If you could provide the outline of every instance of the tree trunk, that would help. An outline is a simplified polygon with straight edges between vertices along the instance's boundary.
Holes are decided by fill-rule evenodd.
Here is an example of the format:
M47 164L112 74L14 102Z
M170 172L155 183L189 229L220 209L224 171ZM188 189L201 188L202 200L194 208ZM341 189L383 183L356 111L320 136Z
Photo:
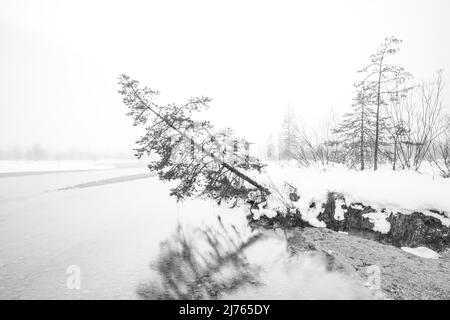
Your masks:
M360 141L361 145L360 146L360 153L361 171L365 170L364 169L364 165L365 167L364 160L364 107L362 104L361 119L361 137Z
M397 139L394 139L394 152L393 167L394 172L396 169L397 152Z
M380 93L381 87L381 86L382 64L383 60L381 60L380 63L377 93L377 102L376 123L375 143L374 158L374 170L377 170L378 166L378 156L379 136L379 117L381 98L381 91Z

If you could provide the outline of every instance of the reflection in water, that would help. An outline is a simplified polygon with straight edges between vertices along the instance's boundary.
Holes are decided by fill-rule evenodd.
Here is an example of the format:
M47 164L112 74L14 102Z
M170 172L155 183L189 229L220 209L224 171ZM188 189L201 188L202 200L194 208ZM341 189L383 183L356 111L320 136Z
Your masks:
M331 254L315 249L314 245L309 243L298 233L268 231L263 234L252 232L246 224L238 223L242 228L237 229L232 223L223 223L220 217L212 223L203 224L201 228L189 228L179 225L174 235L160 245L160 252L152 266L156 274L149 282L143 283L138 287L137 292L141 298L148 299L374 299L374 293L364 286L362 279L340 268Z
M246 232L239 231L234 225L224 225L219 216L216 224L208 225L192 230L178 225L176 233L169 239L160 244L160 253L152 267L159 275L158 280L142 284L138 287L137 291L140 297L147 299L215 299L226 293L230 293L244 286L256 286L260 284L258 275L260 268L250 263L243 252L263 237L260 233Z

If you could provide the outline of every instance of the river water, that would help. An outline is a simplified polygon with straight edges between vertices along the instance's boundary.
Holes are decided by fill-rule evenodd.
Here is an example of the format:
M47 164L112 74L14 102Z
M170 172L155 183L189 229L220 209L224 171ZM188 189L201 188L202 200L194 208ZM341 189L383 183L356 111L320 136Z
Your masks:
M55 173L48 169L40 174L0 174L0 299L171 299L175 298L202 299L347 299L370 298L367 290L344 274L326 271L326 262L314 253L308 252L293 255L289 250L287 240L283 232L261 232L247 227L244 210L220 207L209 201L193 200L180 204L169 196L170 185L161 182L143 166L115 166L73 171L62 170Z

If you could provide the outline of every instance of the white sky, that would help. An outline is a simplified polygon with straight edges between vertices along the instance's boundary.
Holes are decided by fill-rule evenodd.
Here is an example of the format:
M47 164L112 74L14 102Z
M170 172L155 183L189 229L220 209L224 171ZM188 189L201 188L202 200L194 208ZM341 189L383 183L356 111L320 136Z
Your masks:
M438 68L447 69L446 80L450 77L450 0L290 1L71 1L40 1L0 0L0 150L13 147L26 148L38 143L51 150L60 151L75 148L88 151L111 152L130 150L138 137L125 113L116 83L117 74L125 73L162 92L163 100L180 102L192 95L208 95L214 99L209 116L220 126L229 126L252 141L265 140L271 131L277 131L286 105L290 103L303 121L311 124L331 107L341 113L348 109L354 93L352 84L357 78L356 71L369 61L369 56L386 36L394 35L405 41L395 62L400 63L418 79L430 78ZM450 102L449 89L444 97Z

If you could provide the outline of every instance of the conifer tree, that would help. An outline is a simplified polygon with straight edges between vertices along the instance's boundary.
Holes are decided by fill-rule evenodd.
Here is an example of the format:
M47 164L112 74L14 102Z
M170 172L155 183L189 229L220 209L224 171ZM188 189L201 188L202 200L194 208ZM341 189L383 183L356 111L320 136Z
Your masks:
M300 138L299 129L296 120L295 114L292 107L288 106L286 110L282 124L281 129L279 140L280 144L279 150L280 154L280 159L286 160L290 160L296 157L299 150Z
M411 75L402 67L394 65L388 63L388 58L396 54L399 50L400 40L394 37L385 38L376 53L370 55L371 63L363 68L359 72L364 74L364 79L357 85L365 93L371 104L375 106L375 136L374 145L373 166L376 171L378 167L379 156L382 144L381 137L384 133L382 131L382 116L381 112L382 106L386 106L395 89L399 84L403 84Z
M273 137L273 133L272 135L271 133L267 141L266 148L266 156L268 160L274 160L275 158L275 146Z
M366 163L372 158L374 149L374 139L375 135L374 128L376 114L375 113L372 106L368 104L367 98L363 92L358 92L356 97L352 106L352 111L344 115L342 121L334 132L340 137L342 146L345 150L346 158L351 167L356 166L359 162L360 170L364 170L366 167Z
M177 180L179 184L170 191L179 201L192 196L212 197L219 202L223 199L234 199L247 198L249 191L257 191L263 194L268 194L269 190L248 176L244 171L260 170L264 165L257 159L249 154L249 143L243 139L236 137L230 129L218 130L208 121L194 121L193 114L208 108L211 99L207 97L192 97L185 104L179 105L174 103L164 104L157 104L156 99L160 93L147 87L141 87L138 82L125 75L120 75L119 82L121 88L119 92L123 97L123 102L128 108L128 115L132 117L134 126L144 125L146 133L137 141L136 155L139 159L144 155L150 155L152 160L148 166L150 170L158 172L159 178L168 181Z

